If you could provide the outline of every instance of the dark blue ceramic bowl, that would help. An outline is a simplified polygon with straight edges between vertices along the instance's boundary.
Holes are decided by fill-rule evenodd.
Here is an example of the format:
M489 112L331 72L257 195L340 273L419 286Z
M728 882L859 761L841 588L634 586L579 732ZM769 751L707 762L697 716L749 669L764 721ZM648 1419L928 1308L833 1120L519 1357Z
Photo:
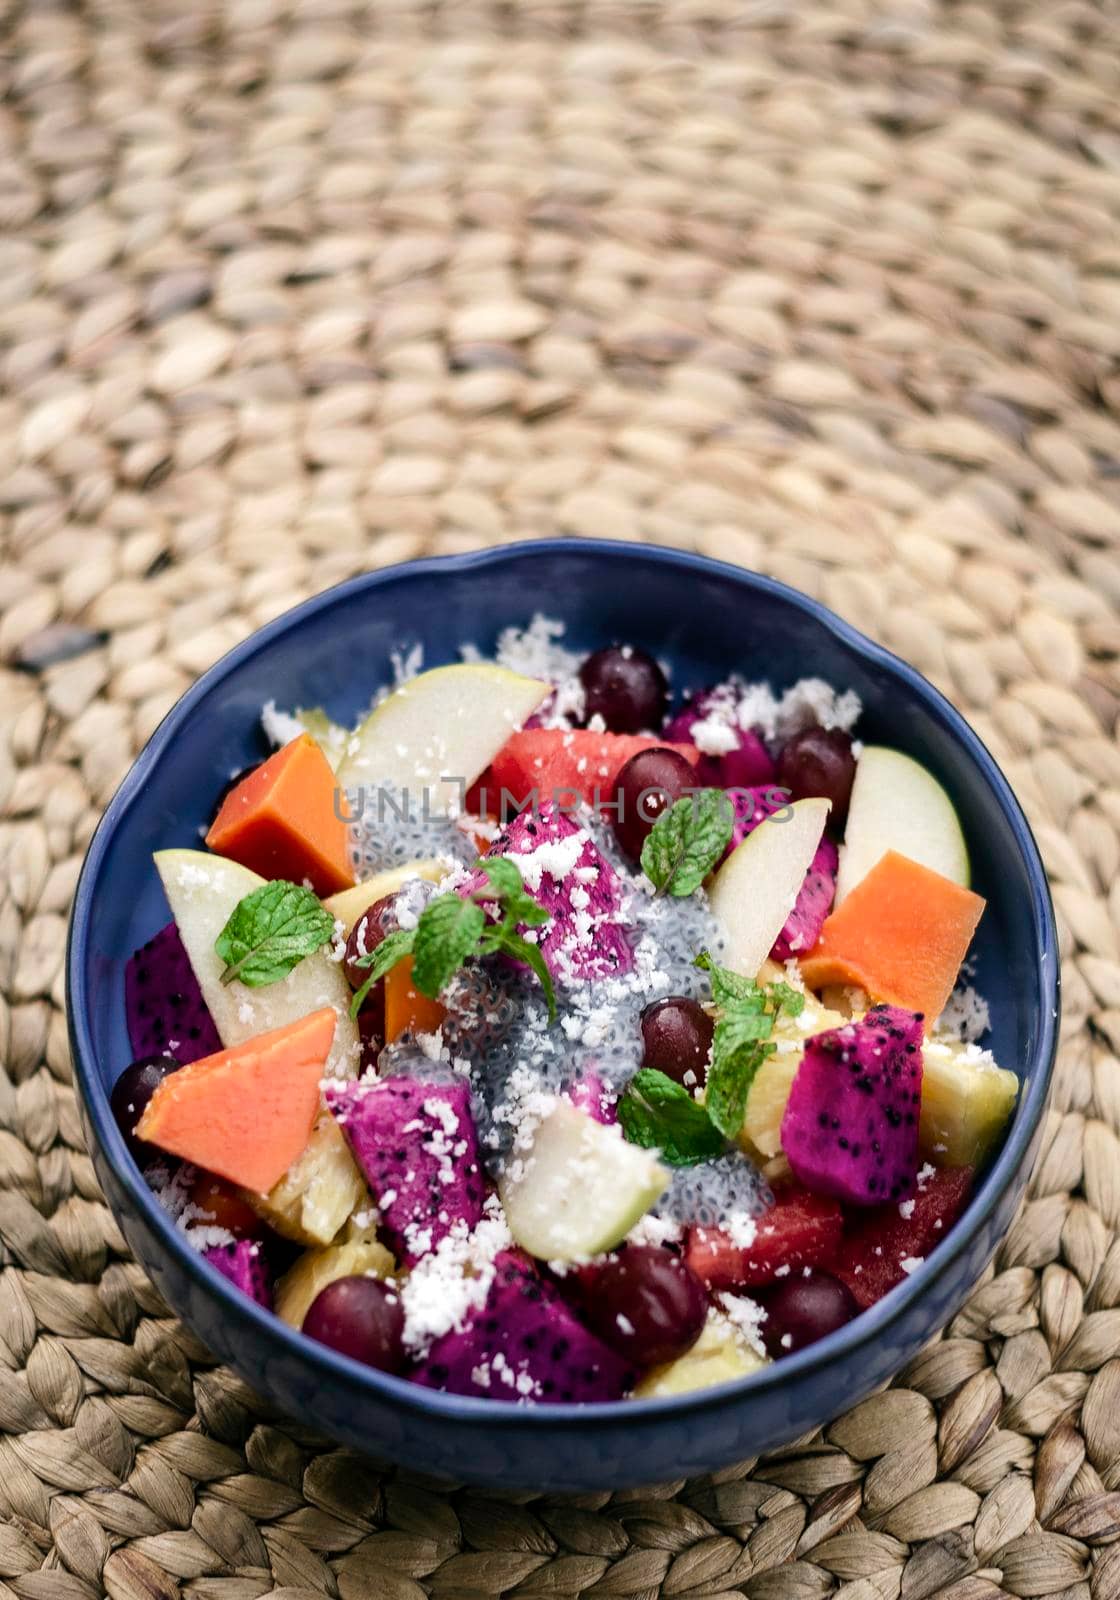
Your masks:
M1012 1220L1036 1154L1054 1054L1058 1012L1058 955L1047 882L1027 822L993 759L959 715L920 675L817 604L777 583L697 556L663 549L574 541L546 541L384 569L328 591L262 629L204 675L165 719L116 794L91 844L77 890L68 955L69 1025L87 1135L99 1178L129 1243L169 1303L212 1350L280 1408L360 1450L478 1485L577 1491L667 1480L711 1470L790 1440L827 1421L884 1382L957 1312ZM622 637L671 660L677 688L701 686L734 670L783 686L810 672L857 691L864 703L863 738L900 746L935 770L958 805L987 909L977 942L977 985L992 1005L992 1049L1023 1081L1009 1135L962 1220L927 1262L870 1312L818 1344L735 1384L680 1398L594 1407L523 1407L434 1393L367 1369L304 1338L248 1300L193 1253L145 1188L109 1111L108 1090L130 1057L123 1006L123 963L168 917L150 853L167 846L194 846L230 773L261 757L257 720L262 702L322 704L339 720L352 720L386 676L389 649L420 641L429 665L453 659L462 641L490 648L503 625L526 622L537 607L566 620L571 644L591 648Z

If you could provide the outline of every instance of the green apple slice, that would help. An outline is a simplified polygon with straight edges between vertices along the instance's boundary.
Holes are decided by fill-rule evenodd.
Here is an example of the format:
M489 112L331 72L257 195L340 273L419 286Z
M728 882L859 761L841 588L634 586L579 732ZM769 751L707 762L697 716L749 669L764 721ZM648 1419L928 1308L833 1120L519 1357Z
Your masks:
M396 893L412 878L420 878L437 883L449 870L449 862L436 858L426 858L408 862L398 867L387 869L347 889L341 890L323 901L324 908L343 923L348 935L359 918L373 903Z
M238 901L267 881L244 866L220 856L192 850L173 849L156 852L154 859L176 924L205 1001L224 1046L232 1046L260 1033L284 1026L328 1005L336 1012L337 1022L327 1073L350 1078L356 1071L360 1050L357 1028L349 1015L351 992L340 964L324 949L303 958L285 978L264 987L248 988L236 980L225 986L220 979L225 966L213 946Z
M966 887L970 881L969 857L959 819L947 792L925 767L902 752L884 747L867 746L858 759L837 876L836 903L841 901L891 849Z
M744 976L754 978L771 950L794 905L821 838L830 807L829 800L816 797L799 800L763 822L740 843L715 874L708 891L711 910L724 927L729 942L722 963Z
M380 783L396 794L405 789L418 806L423 790L429 791L429 812L443 814L458 808L464 791L482 774L513 732L517 731L553 690L549 683L519 675L494 664L470 662L433 669L405 682L376 707L350 738L345 755L337 770L340 786L349 791Z
M670 1175L649 1151L624 1141L618 1129L601 1125L565 1101L558 1101L535 1129L529 1148L511 1158L509 1173L499 1183L499 1193L514 1240L538 1260L577 1261L613 1249L665 1191Z

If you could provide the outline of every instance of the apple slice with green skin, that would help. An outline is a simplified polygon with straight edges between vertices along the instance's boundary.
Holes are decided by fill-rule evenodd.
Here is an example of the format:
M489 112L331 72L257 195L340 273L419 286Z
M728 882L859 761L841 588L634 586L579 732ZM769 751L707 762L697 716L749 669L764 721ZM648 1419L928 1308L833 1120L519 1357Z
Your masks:
M552 692L552 684L517 674L491 663L469 663L441 667L421 674L401 685L375 708L352 736L337 771L340 786L351 793L365 786L385 785L397 802L402 789L419 810L423 791L428 789L430 814L455 813L461 806L463 792L482 774L513 732L517 731Z
M766 820L748 834L717 871L708 889L711 911L723 925L728 941L722 964L753 980L766 960L793 907L822 836L830 806L828 799L815 797L798 800Z
M160 850L153 856L176 924L205 1001L223 1044L229 1048L257 1034L283 1026L328 1005L336 1012L337 1024L327 1066L328 1074L351 1078L356 1072L360 1051L357 1029L349 1014L351 992L340 964L324 948L302 959L289 974L275 983L257 988L246 987L236 979L227 985L220 981L225 964L215 951L214 944L238 902L267 881L238 863L218 855L183 849Z
M668 1187L669 1173L650 1151L624 1141L618 1128L601 1125L565 1101L558 1101L535 1129L529 1148L512 1156L507 1174L499 1181L499 1193L514 1240L538 1260L579 1261L614 1248Z
M435 858L426 858L412 861L376 874L350 888L339 891L323 901L324 909L343 923L345 931L348 935L359 917L376 902L398 892L407 881L416 877L436 883L451 870L452 862Z
M858 759L839 864L835 900L837 904L861 881L887 851L893 850L967 888L970 882L970 866L964 835L954 807L946 791L925 767L902 752L885 747L867 746Z

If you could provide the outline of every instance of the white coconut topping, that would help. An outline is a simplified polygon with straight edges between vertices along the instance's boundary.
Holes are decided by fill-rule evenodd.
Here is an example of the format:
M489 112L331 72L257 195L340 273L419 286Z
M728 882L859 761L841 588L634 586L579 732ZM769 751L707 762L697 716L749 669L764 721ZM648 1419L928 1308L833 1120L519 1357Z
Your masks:
M496 1259L501 1252L510 1248L513 1243L498 1196L490 1195L484 1205L484 1216L473 1232L459 1221L431 1252L415 1263L400 1291L405 1320L404 1344L414 1355L423 1356L435 1340L452 1331L461 1331L472 1312L484 1305L494 1277Z
M260 719L263 730L272 745L278 748L286 745L303 734L306 730L303 723L291 713L277 708L275 700L269 699L261 708Z
M991 1021L989 1005L972 985L963 985L953 991L935 1026L935 1031L950 1034L967 1043L974 1043L990 1030Z
M724 1292L717 1296L717 1303L739 1334L756 1353L764 1356L766 1353L761 1331L767 1315L765 1310L759 1303L748 1297Z
M499 634L495 655L498 664L514 672L550 682L554 685L554 693L541 709L539 716L542 725L549 728L570 729L583 723L586 696L577 673L584 654L569 650L561 643L567 630L564 622L536 613L526 628L508 627ZM460 652L465 660L479 660L481 656L475 647L465 646Z

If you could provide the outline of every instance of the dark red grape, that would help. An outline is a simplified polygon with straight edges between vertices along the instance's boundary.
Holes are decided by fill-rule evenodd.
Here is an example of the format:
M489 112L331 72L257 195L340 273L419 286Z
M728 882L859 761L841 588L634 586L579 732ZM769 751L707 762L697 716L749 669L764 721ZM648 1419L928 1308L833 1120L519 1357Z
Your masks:
M644 1049L642 1067L660 1071L677 1082L690 1087L704 1081L714 1032L714 1021L696 1000L681 996L671 996L659 1000L646 1007L640 1015Z
M664 671L650 655L627 644L600 649L585 660L578 671L585 693L585 716L588 721L596 714L602 718L608 731L619 733L637 733L659 728L664 719L668 704L669 690Z
M642 1367L661 1364L681 1356L697 1341L707 1316L707 1296L698 1278L682 1260L664 1247L651 1245L629 1245L616 1257L591 1271L580 1287L583 1317L602 1340L627 1359Z
M180 1063L170 1056L160 1055L140 1059L126 1067L114 1085L110 1095L110 1106L130 1152L138 1166L143 1167L155 1160L168 1160L167 1154L151 1144L136 1137L134 1130L159 1085L173 1072L179 1069Z
M376 1068L380 1054L385 1045L384 991L382 983L371 987L372 1004L369 999L359 1012L356 1020L360 1044L359 1075Z
M207 1226L223 1228L237 1238L257 1238L265 1232L265 1225L245 1199L238 1193L235 1187L210 1173L200 1170L191 1188L191 1201L202 1214L196 1220Z
M387 935L397 927L394 911L396 894L375 901L358 917L348 936L344 960L344 971L352 989L357 990L366 980L369 971L357 964L359 958L369 954L381 944Z
M615 782L617 809L611 813L612 826L621 847L633 862L640 860L642 846L657 818L688 790L698 787L695 769L682 754L666 747L655 747L637 753L622 766Z
M343 964L345 974L352 988L357 992L368 976L368 971L357 964L358 958L375 950L397 926L394 910L396 895L391 895L375 902L357 919L348 937ZM358 1027L362 1045L363 1068L374 1061L384 1041L384 980L380 980L369 989L358 1017Z
M302 1326L304 1334L362 1363L390 1372L398 1372L404 1364L403 1332L404 1316L399 1295L393 1287L371 1277L349 1276L335 1280L320 1292L306 1313Z
M850 736L839 729L828 729L812 726L794 735L784 746L778 759L778 783L795 800L811 797L826 797L832 805L829 821L835 827L842 826L848 810L856 766Z
M799 1276L790 1277L766 1297L766 1319L761 1326L768 1353L775 1359L801 1349L843 1326L856 1315L858 1308L847 1286L826 1274L815 1274L809 1277Z

